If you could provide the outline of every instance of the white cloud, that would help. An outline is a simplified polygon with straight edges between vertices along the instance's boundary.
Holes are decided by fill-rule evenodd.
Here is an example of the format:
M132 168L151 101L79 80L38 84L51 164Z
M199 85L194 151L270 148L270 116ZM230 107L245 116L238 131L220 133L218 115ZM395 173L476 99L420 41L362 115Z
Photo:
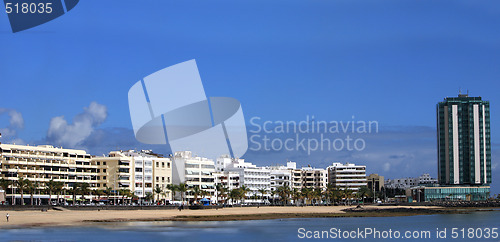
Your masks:
M389 171L391 167L391 163L386 162L383 166L383 170L386 172L388 172Z
M89 137L96 127L106 120L107 116L107 107L96 102L92 102L89 106L84 108L84 111L73 118L73 123L69 124L65 119L64 116L53 117L50 122L47 134L47 140L52 143L57 145L61 145L65 147L72 148L80 145Z
M24 143L21 139L17 138L17 133L19 130L24 128L24 120L22 114L14 109L0 108L0 115L2 115L6 113L9 117L9 125L6 127L2 127L0 128L0 132L2 135L5 141L14 142L11 140L15 140L19 142L16 143Z

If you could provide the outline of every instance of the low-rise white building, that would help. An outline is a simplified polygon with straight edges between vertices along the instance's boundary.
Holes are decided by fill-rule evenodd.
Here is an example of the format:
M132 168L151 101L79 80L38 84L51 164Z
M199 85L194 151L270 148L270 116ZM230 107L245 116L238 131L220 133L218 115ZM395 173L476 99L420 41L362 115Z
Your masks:
M266 168L262 167L258 167L250 162L245 162L244 159L233 159L228 156L221 156L217 161L217 170L224 173L228 175L232 173L234 178L238 173L239 181L239 187L243 186L249 189L246 195L245 203L260 203L264 201L261 199L251 199L256 196L261 197L262 195L260 191L265 189L265 193L269 193L270 189L270 170Z
M416 178L412 177L403 178L389 179L386 180L384 185L386 188L393 189L405 189L405 190L410 188L420 186L420 185L437 184L437 179L430 176L430 174L426 173Z
M278 187L284 186L290 188L291 191L292 187L292 183L293 171L296 170L296 163L291 161L288 161L286 165L287 166L271 166L265 167L270 170L270 191L276 191Z
M172 178L173 184L185 183L188 188L189 189L195 186L199 186L200 189L205 191L209 193L209 196L205 197L213 201L215 200L215 182L213 174L215 171L215 165L212 159L210 159L203 157L193 156L191 151L183 151L181 152L175 152L173 165ZM188 191L185 198L189 199L193 199L195 197ZM180 194L177 194L176 199L180 199Z

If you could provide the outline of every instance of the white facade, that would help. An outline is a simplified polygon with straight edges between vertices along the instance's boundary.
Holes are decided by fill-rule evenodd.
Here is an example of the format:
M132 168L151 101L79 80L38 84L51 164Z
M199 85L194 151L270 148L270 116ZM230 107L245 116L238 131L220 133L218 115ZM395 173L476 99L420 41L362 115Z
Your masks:
M246 193L247 198L245 202L258 203L262 202L261 198L256 200L251 199L254 195L261 196L260 190L265 189L268 193L270 190L270 170L266 168L256 166L251 163L243 161L245 159L232 159L227 156L223 156L218 159L217 164L217 169L222 171L226 174L232 173L235 174L239 174L239 183L240 187L244 186L250 190L250 191Z
M276 191L278 187L285 186L291 189L292 189L292 182L293 172L296 168L296 163L294 162L288 161L286 166L273 166L265 167L270 170L270 191Z
M437 184L437 181L438 182L436 178L433 178L427 173L424 174L416 178L405 178L391 179L387 179L384 186L387 188L395 189L396 188L403 189L407 189L418 186L428 184Z
M362 186L367 186L366 175L366 166L351 164L353 163L340 164L342 163L334 163L328 167L329 175L329 183L333 185L342 189L346 188L352 190L356 192Z
M188 188L191 188L195 186L199 186L201 190L205 190L211 194L207 198L211 200L215 200L215 182L213 174L215 171L215 165L212 159L205 158L203 157L193 156L191 151L183 151L181 152L176 152L174 157L173 176L173 184L185 183ZM195 197L191 195L190 196L188 191L186 198L191 199Z

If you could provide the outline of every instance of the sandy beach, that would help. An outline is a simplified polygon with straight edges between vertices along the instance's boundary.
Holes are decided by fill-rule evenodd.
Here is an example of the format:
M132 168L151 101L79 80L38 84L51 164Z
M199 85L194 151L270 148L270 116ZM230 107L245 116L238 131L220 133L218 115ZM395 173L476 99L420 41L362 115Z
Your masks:
M36 211L0 211L0 227L4 228L50 226L91 226L101 222L151 221L185 220L190 221L227 220L271 219L276 218L305 217L326 217L343 216L349 214L341 210L348 208L353 208L353 206L310 206L306 207L242 207L218 209L188 210L184 210L180 211L176 209L168 210L66 210L62 211L50 210L46 212ZM402 206L386 206L382 207L372 206L364 206L363 209L372 211L376 210L381 211L393 209L410 208ZM383 216L392 216L415 215L413 214L389 214ZM8 212L10 217L7 223L5 216ZM436 209L440 207L426 207L426 209ZM359 216L371 216L364 214L359 214Z

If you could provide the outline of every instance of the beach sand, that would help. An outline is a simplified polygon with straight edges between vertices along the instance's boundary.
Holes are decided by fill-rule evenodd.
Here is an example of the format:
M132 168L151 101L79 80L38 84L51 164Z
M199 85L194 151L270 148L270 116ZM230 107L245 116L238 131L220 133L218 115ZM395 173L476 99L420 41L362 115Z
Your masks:
M340 211L347 208L354 208L354 206L319 206L293 207L240 207L219 209L185 210L180 211L176 209L166 210L66 210L62 211L50 210L46 212L36 211L0 211L0 228L30 227L45 226L94 226L101 222L149 221L187 220L192 221L225 220L271 219L276 218L305 217L319 217L342 216L347 213ZM411 208L403 206L385 206L381 207L373 206L363 206L364 209L373 210L385 210L399 208ZM5 216L8 212L10 217L7 223ZM440 207L426 207L426 209L436 209ZM395 214L391 216L400 216L405 214Z

